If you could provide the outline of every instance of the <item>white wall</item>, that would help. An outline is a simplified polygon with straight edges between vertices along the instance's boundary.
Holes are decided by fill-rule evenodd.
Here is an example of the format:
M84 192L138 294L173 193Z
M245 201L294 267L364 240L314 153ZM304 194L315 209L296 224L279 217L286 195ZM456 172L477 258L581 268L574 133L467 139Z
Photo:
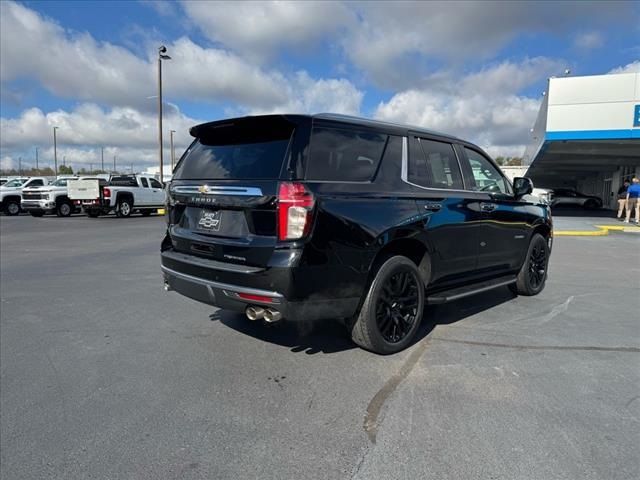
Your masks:
M568 131L614 130L632 130L634 121L635 105L640 104L640 73L627 73L580 77L566 77L550 79L548 97L547 132Z

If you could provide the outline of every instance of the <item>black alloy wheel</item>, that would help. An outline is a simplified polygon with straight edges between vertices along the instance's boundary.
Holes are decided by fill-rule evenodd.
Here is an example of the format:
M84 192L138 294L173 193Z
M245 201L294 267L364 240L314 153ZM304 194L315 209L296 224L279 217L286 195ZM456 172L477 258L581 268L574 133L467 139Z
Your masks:
M546 275L547 257L545 245L541 244L538 241L533 247L530 253L528 264L529 285L534 289L538 289L544 281Z
M531 239L524 262L519 272L515 283L509 286L514 293L521 295L530 296L536 295L544 289L548 274L548 266L550 250L547 239L537 232Z
M412 344L422 319L425 302L425 291L423 281L415 263L408 258L399 255L388 258L381 263L370 285L360 310L348 324L352 340L361 347L379 354L391 354L402 350Z
M378 298L376 306L376 322L380 333L385 340L390 343L397 343L403 340L412 329L417 316L418 296L418 280L412 271L400 271L386 279Z

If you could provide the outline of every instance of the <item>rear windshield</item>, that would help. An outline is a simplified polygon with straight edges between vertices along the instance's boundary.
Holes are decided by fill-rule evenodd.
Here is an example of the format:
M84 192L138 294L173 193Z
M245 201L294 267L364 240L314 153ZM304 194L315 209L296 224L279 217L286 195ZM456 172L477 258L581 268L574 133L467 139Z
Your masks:
M244 122L202 131L197 139L181 159L174 172L173 179L279 179L290 140L293 133L293 125L260 124Z
M109 184L113 186L133 187L137 187L138 185L136 178L132 176L112 176L109 181Z

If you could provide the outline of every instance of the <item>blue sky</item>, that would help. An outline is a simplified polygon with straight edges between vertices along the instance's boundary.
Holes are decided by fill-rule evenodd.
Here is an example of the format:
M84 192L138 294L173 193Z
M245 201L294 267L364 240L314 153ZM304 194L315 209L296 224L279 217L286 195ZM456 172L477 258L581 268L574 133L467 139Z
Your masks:
M178 151L189 145L188 127L198 122L244 114L330 111L416 124L473 140L494 155L522 155L549 76L562 74L567 67L575 75L605 74L614 71L636 71L640 66L640 2L277 2L180 2L132 1L34 1L1 3L0 54L0 163L5 168L15 164L19 156L27 165L38 146L43 161L52 156L51 126L59 126L60 148L77 167L95 162L102 145L110 158L114 155L139 169L156 163L156 110L155 57L158 45L166 44L173 59L164 65L166 111L165 132L174 129Z

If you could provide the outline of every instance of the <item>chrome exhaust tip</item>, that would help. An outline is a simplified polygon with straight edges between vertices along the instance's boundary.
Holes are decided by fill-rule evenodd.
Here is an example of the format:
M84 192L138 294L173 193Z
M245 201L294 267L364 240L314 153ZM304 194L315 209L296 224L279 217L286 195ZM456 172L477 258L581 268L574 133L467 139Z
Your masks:
M253 321L258 320L264 317L265 315L265 309L261 307L255 306L250 306L246 308L245 313L248 319Z
M274 309L267 309L264 313L264 320L268 323L274 323L282 319L282 314L278 311Z

